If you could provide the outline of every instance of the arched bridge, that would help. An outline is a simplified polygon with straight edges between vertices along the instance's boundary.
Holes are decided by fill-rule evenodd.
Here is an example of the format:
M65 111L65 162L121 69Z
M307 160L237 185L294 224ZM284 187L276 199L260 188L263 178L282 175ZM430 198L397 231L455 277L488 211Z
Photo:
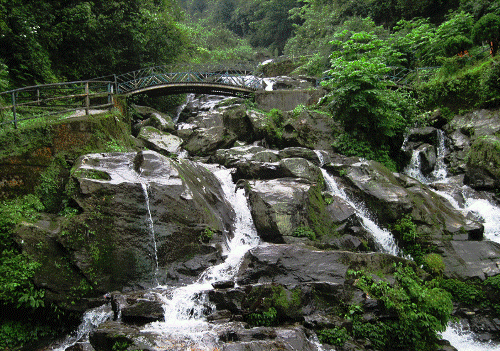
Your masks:
M210 64L206 65L176 65L151 67L123 74L104 77L84 81L68 82L31 86L0 93L0 126L13 123L16 128L19 121L51 115L62 115L80 110L87 115L93 110L108 108L114 106L113 95L120 95L130 96L135 94L164 95L184 93L198 93L244 97L249 97L254 91L263 88L263 80L256 70L256 65L244 64Z
M234 64L230 65L216 64L210 65L168 66L152 67L132 72L117 76L115 80L118 94L131 95L141 93L160 95L183 93L203 93L217 95L228 95L248 97L256 90L262 88L263 84L259 74L256 73L255 66L251 66L247 64Z

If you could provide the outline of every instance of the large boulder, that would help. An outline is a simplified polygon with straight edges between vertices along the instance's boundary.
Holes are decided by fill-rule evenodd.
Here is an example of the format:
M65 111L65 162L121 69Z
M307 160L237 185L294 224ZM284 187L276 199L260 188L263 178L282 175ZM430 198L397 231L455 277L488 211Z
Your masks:
M232 145L236 141L237 136L226 128L224 124L222 111L208 111L202 112L193 117L189 118L186 123L180 125L177 131L177 135L184 140L182 147L187 150L190 154L204 156L212 154L219 148L225 148Z
M292 111L284 114L285 121L283 127L283 140L289 145L296 145L312 149L319 150L332 151L332 145L335 141L338 134L342 132L340 125L331 116L315 111L311 111L303 108L301 111Z
M28 255L41 255L49 264L35 276L37 284L51 289L54 299L66 297L71 290L81 285L83 290L92 294L121 289L126 286L149 286L165 280L165 269L177 261L186 261L199 254L204 255L216 251L215 246L224 239L221 233L229 233L234 215L234 211L226 199L218 178L202 164L184 160L178 162L154 152L141 153L91 154L79 159L73 170L74 198L81 208L81 214L65 219L63 223L47 221L37 226L28 226L19 232L19 242L31 243L22 247ZM208 229L212 234L210 241L206 243L205 234Z
M248 192L251 211L257 230L261 238L265 241L277 243L282 243L289 240L293 240L292 237L303 237L311 239L320 238L326 238L335 234L330 216L326 209L326 204L321 192L322 188L320 184L310 182L302 178L284 178L268 180L255 180L247 181Z
M148 148L168 155L170 154L179 155L182 150L181 145L184 141L180 138L167 132L163 132L155 128L150 126L145 126L147 127L142 127L138 135L138 139L143 140L145 144Z

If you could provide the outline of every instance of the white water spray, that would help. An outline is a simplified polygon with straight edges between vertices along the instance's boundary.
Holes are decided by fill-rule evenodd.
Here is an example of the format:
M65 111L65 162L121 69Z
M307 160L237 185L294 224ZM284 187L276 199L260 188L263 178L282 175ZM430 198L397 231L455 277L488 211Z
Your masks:
M206 297L206 291L213 289L212 283L223 281L233 280L239 268L242 258L247 251L259 244L259 238L256 231L245 194L243 189L237 189L231 178L231 171L226 169L207 165L207 167L213 167L212 171L219 180L226 200L232 207L235 213L235 219L232 231L233 236L227 243L224 254L226 257L223 263L209 268L201 274L197 281L193 284L178 288L172 289L167 286L163 287L161 298L164 304L165 318L163 322L150 323L145 330L161 335L164 342L181 342L189 345L193 345L198 349L213 349L217 342L217 334L213 330L213 326L203 319L213 308ZM172 344L162 346L172 348Z
M458 351L500 351L500 346L498 343L488 342L480 342L474 339L474 332L471 332L467 324L465 325L461 323L449 323L447 329L440 335L445 339L449 341Z
M428 184L432 182L441 181L447 177L447 168L444 160L446 152L445 141L445 136L443 131L438 130L438 144L436 150L436 163L432 172L428 178L422 173L421 168L421 161L420 150L414 150L409 165L405 168L404 173L409 176L416 179L424 184Z
M63 351L79 342L88 342L88 338L91 331L98 327L99 325L113 317L113 312L109 304L106 304L99 307L86 311L82 317L82 321L77 330L73 334L68 336L60 345L51 351Z
M353 208L354 208L357 214L361 219L364 228L372 234L377 242L382 248L384 252L397 256L399 255L399 249L392 234L387 230L380 228L374 221L369 218L370 216L367 210L362 204L356 203L349 198L342 188L340 189L333 177L329 175L327 171L321 168L325 182L327 187L327 191L331 192L334 195L343 199Z

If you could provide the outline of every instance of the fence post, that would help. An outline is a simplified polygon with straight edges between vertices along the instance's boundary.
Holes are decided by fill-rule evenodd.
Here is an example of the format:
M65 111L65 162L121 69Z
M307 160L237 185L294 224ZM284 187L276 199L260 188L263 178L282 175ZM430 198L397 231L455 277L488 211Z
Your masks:
M89 89L89 81L85 82L85 114L88 115L89 115L90 104Z
M12 92L12 97L13 111L14 125L15 129L17 129L17 125L16 108L16 92Z

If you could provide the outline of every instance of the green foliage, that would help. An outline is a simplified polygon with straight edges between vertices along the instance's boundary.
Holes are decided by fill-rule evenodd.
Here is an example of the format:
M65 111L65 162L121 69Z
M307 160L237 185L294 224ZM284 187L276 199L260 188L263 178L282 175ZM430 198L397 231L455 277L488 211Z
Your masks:
M34 324L20 321L4 320L0 323L0 347L4 350L16 350L36 340L49 336L54 336L54 331L50 325L44 325Z
M420 351L432 349L438 338L437 333L445 330L453 308L451 296L448 292L438 287L436 281L424 282L410 266L404 267L399 263L395 268L394 276L395 282L392 286L385 281L375 281L371 276L361 275L358 279L356 285L373 298L380 300L387 311L396 315L397 321L379 321L378 325L371 325L358 319L353 327L354 337L359 338L368 338L376 346L391 345L391 350L408 349Z
M439 286L443 289L449 292L452 296L454 301L470 306L476 306L482 303L485 299L485 295L480 286L471 282L464 282L454 279L441 279L439 282Z
M171 62L182 52L185 42L183 34L176 24L180 17L172 1L135 0L118 2L96 1L91 2L80 0L70 2L46 1L33 2L24 0L14 0L4 3L4 19L0 39L1 52L0 57L8 67L10 78L16 86L51 82L57 80L76 80L126 72L146 66L163 64Z
M490 43L491 47L491 55L494 56L497 54L500 41L500 16L496 14L492 13L488 13L480 18L475 24L472 30L472 36L475 42L479 43L484 42Z
M278 320L278 315L276 310L274 307L270 307L267 311L264 311L260 313L253 313L248 316L247 321L250 324L256 326L266 326L268 327L276 325Z
M188 36L189 42L188 51L184 60L190 62L200 63L209 62L232 61L238 60L245 61L253 59L254 53L248 41L239 37L228 29L219 24L209 28L198 23L187 23L180 26Z
M423 255L429 252L430 248L424 244L422 239L417 231L417 227L412 218L410 214L406 214L399 219L392 227L394 235L397 237L401 244L403 251L407 254L411 255L415 261L419 264L424 264Z
M126 351L132 343L132 342L128 340L124 340L122 341L119 340L115 341L111 350L114 351Z
M200 236L200 241L204 243L208 243L213 237L215 233L211 228L205 228L201 235Z
M281 324L287 321L299 319L301 314L299 310L302 303L302 294L300 289L287 290L282 286L278 285L264 286L253 287L248 296L248 300L253 302L250 309L251 313L246 316L246 320L250 325L271 326Z
M325 343L336 346L342 346L350 337L346 329L344 328L335 327L330 329L323 329L318 331L317 334L318 338L321 343Z
M298 227L292 234L292 236L297 237L305 237L311 240L316 240L316 235L314 231L310 228L306 226L300 226L302 227Z
M331 54L332 68L328 73L330 79L323 84L330 90L326 100L335 118L339 120L348 134L355 139L352 144L363 146L352 152L364 157L370 156L367 151L380 152L383 146L389 149L383 152L388 154L390 158L397 159L404 129L411 124L415 117L416 111L415 105L409 94L399 90L388 89L385 77L390 71L390 65L398 65L401 61L401 54L395 50L373 32L356 32L346 30L335 35L337 39L331 43L339 49Z
M444 273L445 267L442 256L436 253L431 253L424 256L423 257L424 269L436 275L441 275Z

